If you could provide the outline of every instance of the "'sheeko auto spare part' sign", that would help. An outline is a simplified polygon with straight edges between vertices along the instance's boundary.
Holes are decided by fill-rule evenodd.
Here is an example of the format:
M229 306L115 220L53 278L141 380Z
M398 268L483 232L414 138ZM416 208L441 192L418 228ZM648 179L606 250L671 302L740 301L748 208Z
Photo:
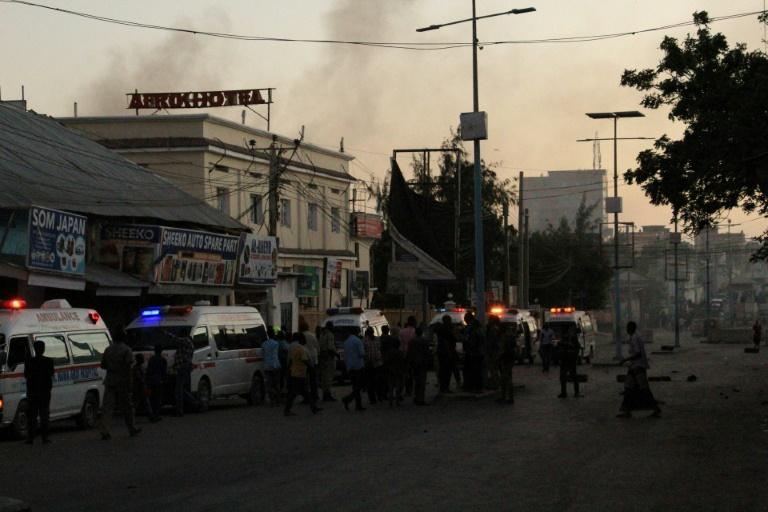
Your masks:
M160 259L155 268L155 282L160 283L191 284L199 284L215 286L231 286L234 282L240 238L207 232L167 228L163 228L160 245Z
M87 217L54 209L32 206L29 211L27 267L34 269L82 276L85 272L86 260L86 231Z
M153 109L157 110L166 109L180 109L259 105L272 103L271 87L264 89L255 89L212 91L144 93L135 92L127 94L128 98L128 109Z

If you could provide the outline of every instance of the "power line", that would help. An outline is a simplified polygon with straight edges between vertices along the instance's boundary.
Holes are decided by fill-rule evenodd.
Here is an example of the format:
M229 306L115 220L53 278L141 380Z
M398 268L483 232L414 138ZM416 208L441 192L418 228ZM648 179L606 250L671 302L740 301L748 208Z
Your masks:
M342 45L421 51L447 50L467 47L473 43L464 42L423 42L419 41L403 42L392 42L351 40L294 38L247 35L154 24L108 17L80 11L65 9L23 0L0 0L0 2L46 10L99 22L121 25L127 27L181 33L192 35L234 40L261 42ZM637 35L646 33L695 25L693 20L659 26L622 32L577 36L567 36L520 40L508 40L479 42L483 46L531 44L562 44L591 42ZM751 11L710 18L709 23L742 18L759 14L765 11Z

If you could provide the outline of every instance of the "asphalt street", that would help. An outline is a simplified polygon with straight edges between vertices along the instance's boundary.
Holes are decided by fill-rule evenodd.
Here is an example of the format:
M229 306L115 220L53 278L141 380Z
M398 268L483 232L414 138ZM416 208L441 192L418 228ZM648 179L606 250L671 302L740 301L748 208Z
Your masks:
M758 354L744 354L742 345L704 345L685 339L685 349L669 355L651 355L651 376L670 376L672 381L651 383L656 397L664 402L662 419L650 419L643 413L631 419L616 419L622 386L615 381L622 368L605 366L579 367L590 379L582 387L584 398L559 399L558 369L543 375L539 366L515 368L515 380L519 386L514 406L498 405L492 397L443 399L428 407L378 405L360 413L346 412L340 404L332 404L316 417L304 406L294 407L299 416L285 418L279 408L250 407L238 399L218 404L208 413L166 418L158 425L143 424L144 433L131 439L116 419L112 442L102 442L95 431L77 431L67 423L58 423L50 445L29 447L17 441L0 440L0 494L30 502L33 511L85 511L324 510L499 510L618 511L663 510L686 511L768 511L768 449L768 347Z

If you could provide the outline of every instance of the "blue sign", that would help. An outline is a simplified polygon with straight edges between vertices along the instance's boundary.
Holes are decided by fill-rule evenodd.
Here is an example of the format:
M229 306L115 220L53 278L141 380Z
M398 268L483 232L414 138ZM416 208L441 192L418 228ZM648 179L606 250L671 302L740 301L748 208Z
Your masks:
M86 256L86 229L87 217L48 208L32 206L29 211L29 220L28 227L29 245L27 259L28 268L82 276L85 272Z
M168 228L163 228L160 245L160 258L155 268L154 281L158 283L197 284L216 286L233 286L237 266L238 246L241 238L208 232Z

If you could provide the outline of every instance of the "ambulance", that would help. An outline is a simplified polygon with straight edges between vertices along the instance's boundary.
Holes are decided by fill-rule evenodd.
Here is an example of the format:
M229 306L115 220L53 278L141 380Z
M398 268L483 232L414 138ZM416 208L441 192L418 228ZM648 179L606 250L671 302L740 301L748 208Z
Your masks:
M520 365L527 360L529 364L533 364L538 352L539 342L538 337L539 329L537 320L529 310L516 308L508 308L501 306L494 306L489 309L489 314L498 316L502 325L509 329L513 329L518 334L518 354L517 361Z
M267 337L265 324L258 310L252 307L240 306L212 306L205 300L194 305L178 306L155 306L142 309L138 317L126 327L127 343L135 353L143 353L146 361L153 355L155 345L160 344L167 360L170 374L179 338L190 337L194 347L191 391L196 395L198 410L203 411L207 410L211 401L218 398L240 396L253 405L262 404L265 398L265 381L261 346ZM171 381L165 396L170 403L173 398Z
M341 308L331 308L326 311L326 316L321 325L332 324L332 331L334 335L337 351L340 357L337 361L337 370L343 383L346 377L346 366L344 360L343 347L344 343L351 334L363 338L365 330L369 327L373 329L375 337L382 336L382 327L389 326L387 318L377 309L366 309L359 307L343 307Z
M45 344L45 356L53 359L55 371L50 406L50 420L74 418L80 428L92 428L96 424L103 392L102 380L105 372L100 368L102 355L111 342L110 332L96 310L72 308L66 300L60 299L47 301L38 309L27 309L25 301L20 298L0 302L0 427L10 427L17 436L26 436L30 421L24 374L25 361L34 355L34 342L41 341Z
M575 327L580 345L579 362L584 361L589 364L593 359L595 354L596 340L596 334L595 323L588 312L574 309L574 307L554 307L545 312L545 322L551 326L555 333L555 340L557 341L565 335L570 327Z

